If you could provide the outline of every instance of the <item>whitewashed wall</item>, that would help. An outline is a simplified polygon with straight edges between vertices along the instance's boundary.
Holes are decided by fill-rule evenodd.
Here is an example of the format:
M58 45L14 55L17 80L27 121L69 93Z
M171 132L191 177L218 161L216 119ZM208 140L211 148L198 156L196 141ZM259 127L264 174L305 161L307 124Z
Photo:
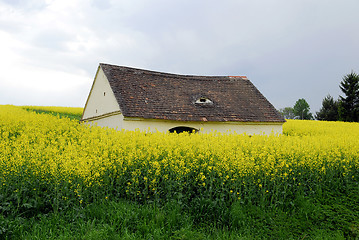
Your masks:
M201 133L207 133L212 131L216 131L222 133L234 133L241 134L245 133L249 135L260 135L262 134L269 135L273 133L276 134L282 134L282 123L275 124L261 123L222 122L182 122L178 121L158 120L137 119L131 118L124 118L122 114L111 116L101 119L94 120L93 122L88 122L88 124L92 124L96 121L97 126L104 127L108 127L120 130L121 129L132 131L136 130L154 132L158 131L161 132L166 132L170 129L176 127L188 127L197 129Z

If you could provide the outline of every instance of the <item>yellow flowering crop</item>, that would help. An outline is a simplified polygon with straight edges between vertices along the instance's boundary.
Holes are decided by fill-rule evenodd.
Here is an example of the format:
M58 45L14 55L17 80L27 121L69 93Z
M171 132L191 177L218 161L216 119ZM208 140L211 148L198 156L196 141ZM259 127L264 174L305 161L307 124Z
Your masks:
M27 109L43 111L53 112L71 114L75 114L82 115L83 109L84 108L78 107L67 107L49 106L23 106L23 108Z
M290 120L284 124L284 134L279 136L260 136L205 134L172 134L158 133L146 134L138 131L130 132L81 125L77 121L50 115L26 111L21 107L2 105L0 110L0 191L3 195L0 205L0 210L9 205L19 211L25 211L23 206L43 209L47 207L56 210L64 209L69 204L82 204L101 199L121 197L142 201L149 199L182 199L189 202L199 196L220 201L259 201L265 199L272 201L282 201L301 191L309 193L323 187L339 188L348 182L358 181L359 157L359 123L351 123ZM64 108L55 110L67 113L79 112L78 109ZM30 199L39 203L29 203Z

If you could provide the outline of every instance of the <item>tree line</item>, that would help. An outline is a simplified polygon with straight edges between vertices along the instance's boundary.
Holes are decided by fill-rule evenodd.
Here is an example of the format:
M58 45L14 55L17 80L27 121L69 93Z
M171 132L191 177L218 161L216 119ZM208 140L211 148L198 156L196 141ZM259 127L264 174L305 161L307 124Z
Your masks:
M322 100L322 106L318 112L313 116L310 112L310 108L308 104L304 98L297 100L293 107L288 107L278 110L286 119L305 119L309 120L314 119L328 121L340 121L355 122L359 122L359 75L352 71L350 74L345 75L340 83L339 86L344 95L339 97L336 101L332 96L328 95Z

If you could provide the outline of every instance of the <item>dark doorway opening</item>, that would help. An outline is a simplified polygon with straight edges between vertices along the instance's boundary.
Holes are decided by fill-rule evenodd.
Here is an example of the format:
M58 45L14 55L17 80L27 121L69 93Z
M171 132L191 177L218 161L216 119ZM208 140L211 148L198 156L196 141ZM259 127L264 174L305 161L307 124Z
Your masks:
M176 127L169 129L170 134L171 133L180 133L184 132L193 133L197 133L198 131L197 129L189 127L181 126L177 127Z

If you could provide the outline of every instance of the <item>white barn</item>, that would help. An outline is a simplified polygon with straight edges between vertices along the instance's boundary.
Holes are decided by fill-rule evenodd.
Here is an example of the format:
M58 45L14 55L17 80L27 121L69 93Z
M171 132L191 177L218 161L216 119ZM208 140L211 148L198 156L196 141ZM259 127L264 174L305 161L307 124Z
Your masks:
M245 76L196 76L171 74L100 63L93 84L86 103L81 121L87 124L97 124L98 126L129 130L172 132L190 131L203 132L215 131L225 133L231 132L252 134L261 134L282 133L282 126L285 120L272 105Z

